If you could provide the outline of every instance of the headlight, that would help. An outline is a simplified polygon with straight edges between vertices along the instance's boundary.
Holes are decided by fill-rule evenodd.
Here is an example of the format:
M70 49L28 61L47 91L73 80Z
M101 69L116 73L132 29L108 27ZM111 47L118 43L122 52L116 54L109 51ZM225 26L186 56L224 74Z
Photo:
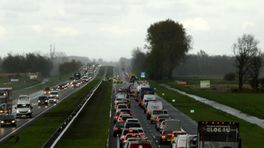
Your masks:
M48 102L48 100L45 100L45 102Z
M29 109L28 112L31 112L31 109Z
M19 110L16 110L16 113L19 113Z
M17 121L13 120L10 122L14 123Z
M41 102L39 99L38 102Z
M55 95L58 97L59 97L59 95Z
M4 123L4 121L1 121L1 123Z

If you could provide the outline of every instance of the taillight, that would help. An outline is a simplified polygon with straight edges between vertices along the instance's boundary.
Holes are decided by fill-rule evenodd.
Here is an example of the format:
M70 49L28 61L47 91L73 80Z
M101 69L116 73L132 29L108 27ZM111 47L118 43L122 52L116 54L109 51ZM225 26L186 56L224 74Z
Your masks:
M117 116L113 117L116 119L119 117Z
M169 134L167 135L172 137L173 135L174 134Z
M114 130L115 131L117 131L119 129L115 127Z
M125 135L123 135L122 134L121 139L124 139L125 137Z
M163 135L163 136L160 137L163 139L165 139L167 137Z

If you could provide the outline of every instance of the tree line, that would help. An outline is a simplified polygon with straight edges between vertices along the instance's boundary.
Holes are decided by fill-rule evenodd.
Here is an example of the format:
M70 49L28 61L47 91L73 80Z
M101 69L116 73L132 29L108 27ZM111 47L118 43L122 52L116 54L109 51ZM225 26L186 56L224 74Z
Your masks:
M38 72L39 73L43 76L45 77L50 76L51 72L55 69L59 69L59 74L61 75L76 71L77 70L82 66L81 62L74 60L73 60L69 62L65 61L61 63L55 68L54 65L55 63L58 64L53 60L45 56L39 55L41 54L31 53L21 55L17 54L13 55L14 54L9 54L1 59L0 60L0 68L2 72L11 73L30 73L28 72L34 73Z
M59 72L61 75L64 74L68 74L74 72L72 71L76 71L81 67L82 63L78 61L72 60L73 61L63 63L59 65Z
M2 59L2 63L1 66L4 72L11 73L20 73L37 72L41 73L44 76L49 76L49 74L53 66L51 60L46 57L42 56L38 54L30 53L23 55L15 55L9 54L5 57Z

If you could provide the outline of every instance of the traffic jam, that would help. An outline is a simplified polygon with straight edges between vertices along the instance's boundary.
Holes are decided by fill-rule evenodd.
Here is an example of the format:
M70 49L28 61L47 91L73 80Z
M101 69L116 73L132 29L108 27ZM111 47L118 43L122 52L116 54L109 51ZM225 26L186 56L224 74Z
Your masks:
M198 124L197 134L189 134L183 129L182 124L184 124L178 118L173 118L165 107L160 97L156 95L155 88L150 87L147 81L138 80L134 77L127 80L128 81L114 84L113 105L113 132L112 136L116 139L116 148L144 148L161 147L184 148L212 147L216 146L227 147L241 147L241 140L239 134L239 124L235 122L229 122L199 121ZM154 127L159 136L154 136L149 130L148 126ZM143 116L143 119L138 117ZM146 118L147 122L144 122Z
M94 75L96 70L93 66L92 68L87 68L84 70L74 73L71 78L67 81L56 85L51 87L46 85L42 91L35 93L38 95L31 95L33 94L27 95L23 94L19 95L17 99L14 99L12 95L12 88L0 88L0 128L4 128L17 127L17 122L21 122L25 119L32 118L49 107L57 104L60 100L64 99L67 95L77 88L84 86L84 84L90 81Z

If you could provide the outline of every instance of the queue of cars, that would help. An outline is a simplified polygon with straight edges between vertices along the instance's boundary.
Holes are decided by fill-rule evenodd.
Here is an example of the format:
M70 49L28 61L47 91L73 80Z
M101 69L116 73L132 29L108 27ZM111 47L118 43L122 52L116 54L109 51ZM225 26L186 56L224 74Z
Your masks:
M160 135L158 140L160 145L167 144L171 145L171 147L176 148L176 147L185 148L196 148L197 146L197 135L191 135L187 134L185 130L183 129L181 125L181 121L177 119L173 119L169 114L167 110L164 107L162 103L155 94L155 89L150 87L146 81L140 82L141 81L136 81L136 82L130 85L129 87L130 91L127 92L132 92L134 95L133 90L134 91L136 87L137 92L134 98L138 103L139 107L143 109L146 114L146 118L150 121L150 124L154 124L157 131L159 131Z
M53 88L49 87L45 87L43 91L43 95L39 96L38 99L38 106L48 106L50 104L57 104L60 98L60 91L69 88L77 88L81 86L84 83L88 82L92 77L88 77L85 75L77 79L73 79L72 81L65 82L54 87Z
M147 138L139 120L137 118L133 117L133 113L130 107L131 107L131 101L127 93L127 89L119 89L115 95L114 100L113 109L115 113L114 114L114 121L113 132L113 136L119 138L119 144L121 148L139 148L137 147L144 148L152 148L152 146L150 142Z

